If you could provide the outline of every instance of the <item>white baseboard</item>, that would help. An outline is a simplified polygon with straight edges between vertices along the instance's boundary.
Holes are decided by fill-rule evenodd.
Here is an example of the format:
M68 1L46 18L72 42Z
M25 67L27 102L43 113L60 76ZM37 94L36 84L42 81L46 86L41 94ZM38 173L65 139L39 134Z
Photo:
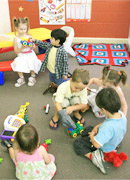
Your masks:
M90 38L78 37L74 37L73 42L73 44L80 43L93 43L93 44L97 43L101 43L116 44L120 44L124 43L128 45L128 38Z

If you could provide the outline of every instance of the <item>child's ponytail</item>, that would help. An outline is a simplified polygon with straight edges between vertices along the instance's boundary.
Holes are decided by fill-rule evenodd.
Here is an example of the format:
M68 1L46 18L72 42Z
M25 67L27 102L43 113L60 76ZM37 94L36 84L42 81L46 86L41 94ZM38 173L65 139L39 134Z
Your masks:
M123 85L125 85L127 80L127 76L126 72L122 70L123 71L117 72L120 73L120 77Z

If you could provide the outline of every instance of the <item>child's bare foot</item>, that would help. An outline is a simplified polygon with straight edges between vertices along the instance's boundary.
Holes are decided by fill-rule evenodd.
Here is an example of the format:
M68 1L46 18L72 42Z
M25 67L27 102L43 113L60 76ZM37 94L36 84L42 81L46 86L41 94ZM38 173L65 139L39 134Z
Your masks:
M85 123L85 119L78 113L80 112L76 112L74 113L74 117L77 123L77 121L80 121L81 124L84 124Z
M52 117L50 122L49 127L54 130L58 128L58 120L56 120Z

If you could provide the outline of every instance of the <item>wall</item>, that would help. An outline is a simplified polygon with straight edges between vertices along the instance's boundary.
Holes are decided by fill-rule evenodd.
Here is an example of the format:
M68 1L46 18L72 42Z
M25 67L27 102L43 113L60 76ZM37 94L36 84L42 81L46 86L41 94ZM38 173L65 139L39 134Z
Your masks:
M7 33L11 31L10 19L9 14L9 9L8 0L0 0L0 33Z
M75 37L97 37L106 38L128 38L129 31L130 17L130 0L92 0L92 19L90 23L86 22L70 22L65 24L74 28L75 32ZM38 0L33 0L33 2L32 2L25 0L17 0L19 1L13 0L9 0L10 15L11 21L14 16L19 17L23 17L28 16L30 20L30 22L31 28L44 27L51 29L58 28L62 27L59 25L53 25L47 26L49 25L40 26L39 23L39 17ZM22 6L24 7L24 11L20 12L19 12L17 8L21 6Z

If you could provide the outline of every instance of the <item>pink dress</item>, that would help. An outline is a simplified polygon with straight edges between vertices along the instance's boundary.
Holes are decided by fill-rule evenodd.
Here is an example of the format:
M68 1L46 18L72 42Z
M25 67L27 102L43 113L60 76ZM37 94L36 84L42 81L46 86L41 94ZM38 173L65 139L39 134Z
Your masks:
M39 148L33 153L35 154L29 155L30 154L25 154L22 152L18 152L17 155L15 164L16 166L16 177L20 180L48 180L52 179L56 171L56 167L53 161L51 161L51 163L46 165L44 159L40 156L39 149ZM53 155L50 154L52 160Z

